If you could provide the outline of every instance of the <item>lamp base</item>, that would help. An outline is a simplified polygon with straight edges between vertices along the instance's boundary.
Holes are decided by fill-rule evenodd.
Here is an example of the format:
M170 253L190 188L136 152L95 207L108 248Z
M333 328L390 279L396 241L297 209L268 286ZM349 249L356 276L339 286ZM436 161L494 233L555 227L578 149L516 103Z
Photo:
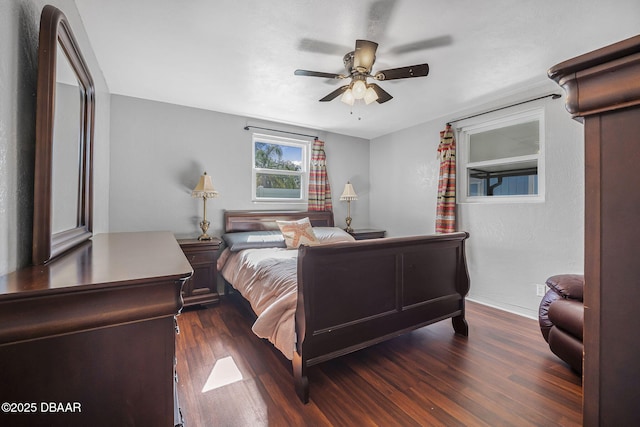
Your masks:
M348 217L345 219L347 226L345 229L346 232L350 233L354 231L351 227L352 218L350 217Z
M200 227L202 231L202 233L197 239L202 241L203 240L212 240L213 238L207 234L207 231L209 227L210 223L210 222L206 220L202 220L204 221L200 222Z

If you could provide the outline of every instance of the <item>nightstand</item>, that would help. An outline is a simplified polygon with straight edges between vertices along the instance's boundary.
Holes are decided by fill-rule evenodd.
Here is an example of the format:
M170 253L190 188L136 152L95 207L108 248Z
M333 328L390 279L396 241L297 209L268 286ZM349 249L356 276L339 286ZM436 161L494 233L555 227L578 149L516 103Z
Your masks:
M355 229L349 233L357 240L363 240L381 238L385 237L386 230L370 229Z
M213 238L212 240L202 241L195 239L178 239L178 242L191 266L194 272L191 278L184 284L182 294L185 307L198 304L206 304L217 303L219 300L219 295L217 289L217 254L221 244L221 240L217 238Z

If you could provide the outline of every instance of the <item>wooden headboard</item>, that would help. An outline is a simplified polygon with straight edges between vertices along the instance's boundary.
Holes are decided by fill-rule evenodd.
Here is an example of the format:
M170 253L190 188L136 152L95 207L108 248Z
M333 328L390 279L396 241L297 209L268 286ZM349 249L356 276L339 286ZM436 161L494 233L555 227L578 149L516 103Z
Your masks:
M329 211L288 211L260 210L254 210L250 211L225 211L224 216L225 232L257 231L258 230L279 230L276 220L296 220L309 217L312 226L327 227L334 227L334 222L333 213Z

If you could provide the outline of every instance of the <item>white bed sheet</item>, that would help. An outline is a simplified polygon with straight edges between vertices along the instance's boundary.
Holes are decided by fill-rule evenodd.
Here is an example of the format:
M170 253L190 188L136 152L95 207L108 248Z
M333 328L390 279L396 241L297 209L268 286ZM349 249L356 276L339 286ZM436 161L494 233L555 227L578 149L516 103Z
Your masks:
M253 332L259 337L267 339L289 359L293 358L295 342L295 313L297 302L297 259L298 251L279 248L264 248L260 249L247 249L233 253L227 249L221 254L218 264L218 269L226 280L249 301L253 310L257 314L257 319L252 327Z

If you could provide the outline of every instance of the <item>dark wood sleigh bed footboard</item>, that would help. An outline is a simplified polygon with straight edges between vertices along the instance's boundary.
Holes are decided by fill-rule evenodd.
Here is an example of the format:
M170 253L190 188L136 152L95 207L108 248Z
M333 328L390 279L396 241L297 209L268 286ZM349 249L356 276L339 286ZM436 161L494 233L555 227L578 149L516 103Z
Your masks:
M307 367L380 342L420 327L451 317L455 332L467 337L468 329L465 319L464 299L469 290L469 278L465 261L464 244L468 233L454 233L443 235L372 240L329 246L305 247L299 249L298 264L298 302L296 314L297 343L293 361L296 391L303 403L308 401L309 389L306 371Z
M465 317L465 297L470 289L465 253L465 240L470 236L466 232L449 234L368 240L324 246L302 247L298 250L297 285L298 298L295 317L297 341L293 359L293 371L296 393L303 402L308 402L309 396L308 367L375 344L413 330L452 317L454 332L467 337L468 329ZM280 219L297 219L313 214L312 222L322 226L333 225L333 218L330 212L225 212L226 230L234 232L270 228L268 217L272 215ZM253 228L251 219L256 219L257 228ZM233 223L243 224L234 229Z

